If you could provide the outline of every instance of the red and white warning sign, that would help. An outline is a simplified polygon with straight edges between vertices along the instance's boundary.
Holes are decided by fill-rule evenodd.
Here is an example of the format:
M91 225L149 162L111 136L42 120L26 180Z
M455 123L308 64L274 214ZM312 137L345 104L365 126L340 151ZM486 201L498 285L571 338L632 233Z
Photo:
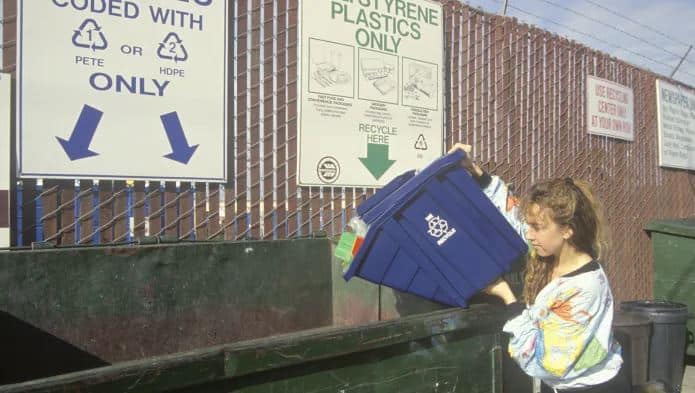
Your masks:
M634 141L634 103L633 90L626 86L604 79L588 75L587 80L587 127L588 133L606 136L630 141Z

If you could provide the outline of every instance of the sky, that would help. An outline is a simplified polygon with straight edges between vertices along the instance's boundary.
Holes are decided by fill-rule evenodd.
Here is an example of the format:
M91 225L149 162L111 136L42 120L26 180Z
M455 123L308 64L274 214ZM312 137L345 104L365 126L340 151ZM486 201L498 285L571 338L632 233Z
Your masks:
M688 50L689 44L695 44L695 0L558 0L508 0L507 15L515 17L521 21L544 29L576 41L626 61L641 68L647 69L668 77ZM695 48L693 48L676 73L673 78L695 88ZM463 2L491 13L500 13L505 0L467 0Z

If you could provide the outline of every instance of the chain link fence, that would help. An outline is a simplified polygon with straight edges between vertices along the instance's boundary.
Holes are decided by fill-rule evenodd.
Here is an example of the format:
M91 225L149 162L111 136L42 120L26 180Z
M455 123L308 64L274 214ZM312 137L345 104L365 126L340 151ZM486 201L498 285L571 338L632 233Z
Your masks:
M651 295L652 262L649 238L643 229L649 219L695 216L695 173L658 167L656 88L654 74L577 43L509 18L485 13L454 1L442 1L445 10L446 94L446 146L459 141L474 145L474 156L491 172L512 183L516 193L523 196L536 180L569 176L590 180L604 204L612 237L612 249L604 261L618 300L641 298ZM146 236L165 236L183 240L284 239L310 235L320 230L334 236L340 233L358 205L375 191L363 188L297 187L297 177L298 0L241 0L233 2L230 19L233 38L233 116L230 128L232 174L227 184L101 181L19 180L13 192L14 244L22 247L41 240L63 245L127 242ZM587 74L624 84L634 90L635 140L631 142L586 134L586 94ZM15 72L16 0L4 1L4 72Z

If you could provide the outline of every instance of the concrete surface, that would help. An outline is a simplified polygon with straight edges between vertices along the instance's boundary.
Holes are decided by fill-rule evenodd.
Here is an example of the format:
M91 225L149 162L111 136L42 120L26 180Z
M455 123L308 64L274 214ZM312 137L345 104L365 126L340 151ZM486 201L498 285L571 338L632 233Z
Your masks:
M682 389L682 393L695 393L695 365L688 365L685 372Z

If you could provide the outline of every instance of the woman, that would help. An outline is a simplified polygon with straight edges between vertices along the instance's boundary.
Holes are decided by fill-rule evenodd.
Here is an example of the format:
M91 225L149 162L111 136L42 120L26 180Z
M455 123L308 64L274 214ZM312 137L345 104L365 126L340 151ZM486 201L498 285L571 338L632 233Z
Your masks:
M607 277L599 262L603 249L603 224L600 206L588 183L569 178L546 181L534 185L528 198L519 205L509 194L506 186L499 178L484 173L478 165L467 159L463 164L478 181L486 194L515 229L527 239L531 249L525 275L523 299L518 301L505 280L499 280L489 286L484 292L500 297L508 307L511 316L502 329L511 335L509 347L510 355L528 375L543 380L542 392L607 392L614 393L631 392L631 387L622 366L621 348L612 336L613 298ZM458 144L453 147L470 153L471 146Z

